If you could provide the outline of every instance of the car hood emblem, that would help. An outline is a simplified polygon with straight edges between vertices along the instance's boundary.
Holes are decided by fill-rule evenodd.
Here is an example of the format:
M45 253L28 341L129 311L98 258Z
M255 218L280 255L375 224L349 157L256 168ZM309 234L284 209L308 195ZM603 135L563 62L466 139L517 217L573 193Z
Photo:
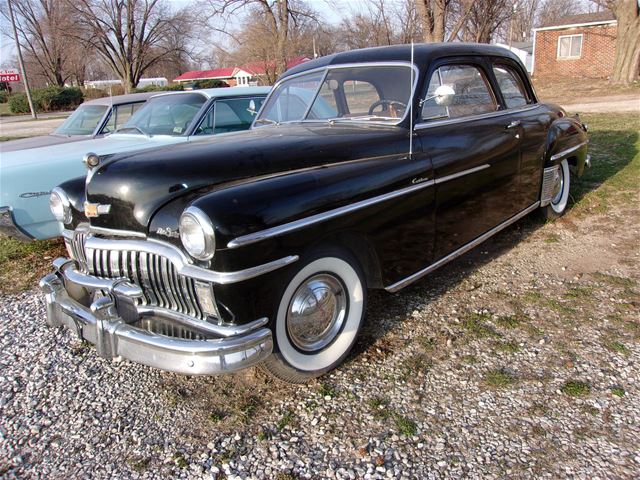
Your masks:
M95 203L85 202L84 205L84 213L87 218L97 217L100 215L104 215L109 213L111 206L110 204L99 204Z

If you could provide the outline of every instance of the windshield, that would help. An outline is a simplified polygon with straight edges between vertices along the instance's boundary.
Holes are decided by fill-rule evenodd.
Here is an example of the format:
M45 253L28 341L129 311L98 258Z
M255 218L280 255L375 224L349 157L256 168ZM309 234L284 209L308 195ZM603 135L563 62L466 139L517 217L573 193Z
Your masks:
M415 74L409 64L399 64L386 66L366 65L341 68L331 66L328 71L315 72L285 80L275 89L255 123L257 126L284 122L301 121L373 121L394 124L398 123L405 115L415 81Z
M56 129L54 133L60 135L92 135L109 107L104 105L81 105Z
M170 94L151 98L121 127L116 132L121 133L129 133L149 135L170 135L177 136L185 134L199 111L207 99L204 95L195 93L187 94Z

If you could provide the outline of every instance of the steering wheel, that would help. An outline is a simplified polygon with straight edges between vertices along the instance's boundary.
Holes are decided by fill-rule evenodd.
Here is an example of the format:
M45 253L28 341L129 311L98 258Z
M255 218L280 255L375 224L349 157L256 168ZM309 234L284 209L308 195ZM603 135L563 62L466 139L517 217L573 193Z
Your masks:
M381 99L371 104L368 111L368 115L373 115L376 108L380 106L385 106L382 111L387 111L395 118L399 118L398 110L401 109L406 110L407 106L406 104L399 101L393 100Z

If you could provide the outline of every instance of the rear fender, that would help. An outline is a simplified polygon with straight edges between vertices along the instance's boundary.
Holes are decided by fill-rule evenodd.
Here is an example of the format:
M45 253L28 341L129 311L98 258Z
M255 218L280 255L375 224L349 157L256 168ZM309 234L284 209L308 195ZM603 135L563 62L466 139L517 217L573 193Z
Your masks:
M588 145L587 126L580 121L579 115L572 117L562 116L558 118L551 124L547 137L547 145L545 157L545 167L548 167L560 164L563 160L567 159L578 177L583 174L585 166L588 162L588 154L587 156Z

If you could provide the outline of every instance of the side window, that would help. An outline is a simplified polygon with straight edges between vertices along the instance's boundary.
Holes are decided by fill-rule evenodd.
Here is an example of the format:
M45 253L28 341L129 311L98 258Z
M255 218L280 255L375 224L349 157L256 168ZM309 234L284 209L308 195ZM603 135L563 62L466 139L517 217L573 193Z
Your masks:
M111 115L107 123L103 128L101 133L109 133L113 132L126 123L132 115L136 111L144 104L142 103L137 103L135 104L128 104L120 105L113 107Z
M249 129L258 110L260 109L264 99L263 97L248 97L246 98L217 100L212 108L208 111L200 125L193 134L198 135L207 135L224 133L245 130Z
M523 106L528 103L527 98L526 91L520 77L511 67L499 65L493 66L493 71L495 75L507 108L515 108Z
M422 120L426 121L437 119L453 119L497 111L497 104L485 76L481 70L475 66L469 65L447 65L441 67L433 73L422 108ZM438 103L438 99L435 95L436 89L442 85L450 86L454 90L454 95L449 105L445 106Z
M349 110L349 114L353 116L364 115L368 115L370 106L376 102L380 101L380 96L376 88L369 82L358 80L348 80L343 83L343 88L347 106Z

